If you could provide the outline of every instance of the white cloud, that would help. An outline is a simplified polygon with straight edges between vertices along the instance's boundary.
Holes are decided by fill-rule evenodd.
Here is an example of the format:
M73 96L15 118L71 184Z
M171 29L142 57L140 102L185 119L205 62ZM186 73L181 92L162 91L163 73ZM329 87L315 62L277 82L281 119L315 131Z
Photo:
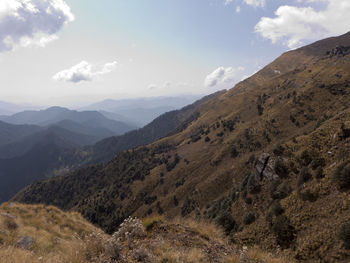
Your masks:
M244 0L244 2L248 5L256 7L264 7L265 5L265 0Z
M233 0L225 0L224 5L228 5L232 3Z
M74 66L69 69L63 70L59 72L53 76L53 79L59 81L64 81L69 82L78 83L82 81L91 81L96 77L100 75L108 74L114 70L117 64L117 62L115 61L110 63L106 63L100 70L94 71L93 70L93 65L85 61L83 61L78 64Z
M267 17L263 17L255 27L255 31L265 38L270 39L274 43L281 41L290 48L295 48L304 44L304 40L315 40L335 35L339 35L345 33L350 30L350 0L326 0L328 3L326 9L318 11L311 7L282 6L277 9L275 13L276 17L272 18Z
M61 0L0 0L0 52L12 50L16 45L25 46L33 46L31 45L44 46L57 38L56 33L66 24L74 20L74 16L65 1Z
M265 5L265 0L242 0L242 2L248 5L255 7L264 7ZM225 0L224 3L225 6L229 5L234 1L232 0ZM239 12L239 11L237 11L238 9L240 10L240 7L241 6L238 6L236 7L236 12Z
M236 6L236 13L240 13L241 9L240 6Z
M225 67L219 67L211 73L205 78L204 84L205 86L210 88L214 87L225 88L232 88L234 84L240 80L242 76L244 69L243 67L239 67L235 68L231 67L223 68Z

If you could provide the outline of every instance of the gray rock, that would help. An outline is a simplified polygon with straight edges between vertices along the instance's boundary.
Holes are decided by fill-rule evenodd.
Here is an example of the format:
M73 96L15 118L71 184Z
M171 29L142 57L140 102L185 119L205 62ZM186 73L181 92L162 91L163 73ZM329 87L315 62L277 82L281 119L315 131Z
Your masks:
M32 244L34 243L34 239L28 236L25 236L21 238L17 241L17 247L24 249L29 249Z
M270 180L275 180L279 177L278 176L274 171L275 161L269 154L265 153L264 153L260 155L255 165L255 177L261 181L261 180L266 179L272 181Z

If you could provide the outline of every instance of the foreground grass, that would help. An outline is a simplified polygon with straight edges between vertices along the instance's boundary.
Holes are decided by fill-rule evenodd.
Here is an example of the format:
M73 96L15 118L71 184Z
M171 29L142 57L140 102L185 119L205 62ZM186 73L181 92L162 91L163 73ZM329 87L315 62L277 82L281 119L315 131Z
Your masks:
M15 203L6 203L0 206L0 263L35 263L39 262L56 263L81 263L85 262L98 263L126 262L173 263L197 263L201 262L234 263L249 262L270 263L288 263L288 261L274 257L256 248L244 250L234 246L228 242L223 232L216 226L207 222L190 219L177 218L169 220L159 216L152 217L141 220L130 218L126 220L115 234L109 236L83 219L80 214L72 212L64 212L54 206L32 205L26 205ZM18 240L26 236L34 240L26 247L21 249L18 245ZM247 260L242 262L242 255Z
M102 240L108 238L104 233L84 220L78 213L68 212L64 212L52 206L46 207L42 205L25 205L14 203L5 203L0 208L0 258L2 263L12 262L10 263L53 262L73 262L77 263L90 261L99 255L93 255L91 247L95 247L96 239ZM18 248L17 241L26 236L30 237L34 242L26 249Z

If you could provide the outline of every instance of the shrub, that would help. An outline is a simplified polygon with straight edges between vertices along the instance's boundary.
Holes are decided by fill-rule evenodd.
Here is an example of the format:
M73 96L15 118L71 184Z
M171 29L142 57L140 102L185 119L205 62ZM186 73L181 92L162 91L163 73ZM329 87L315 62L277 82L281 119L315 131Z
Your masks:
M243 217L242 221L244 225L248 225L253 223L256 219L255 214L251 212L248 212L244 214Z
M221 137L225 134L222 132L218 133L217 134L218 137Z
M305 201L315 202L318 198L318 193L312 193L308 188L306 191L302 192L299 193L302 200Z
M196 207L198 207L198 203L194 200L193 199L188 197L187 195L184 201L183 206L181 208L181 215L184 216L188 215L189 214L194 210L195 210Z
M334 174L334 180L340 190L346 190L350 189L350 163L346 162L344 162L338 166Z
M143 225L146 229L148 231L153 228L154 225L158 223L162 223L163 221L163 217L159 216L154 216L156 217L152 217L143 219L142 223Z
M301 170L297 183L298 186L300 186L304 183L308 181L312 178L312 174L309 171L307 167L303 167Z
M279 156L283 155L284 151L285 150L283 146L279 144L278 144L276 145L275 145L273 149L273 153L278 156Z
M130 252L132 259L136 260L134 261L136 262L151 263L152 261L152 257L150 253L145 247L141 246L141 247L134 249Z
M344 245L346 249L350 249L350 220L348 220L348 221L341 225L341 226L338 232L338 238L344 242Z
M18 226L14 219L12 218L10 218L6 217L4 221L4 223L5 227L9 230L15 230L19 227Z
M191 142L195 143L196 142L200 140L201 138L201 136L199 135L192 135L191 138Z
M105 247L105 255L113 261L111 262L114 262L120 259L121 255L121 245L117 238L113 236L106 242Z
M210 140L210 139L207 135L205 138L205 142L209 142Z
M342 133L340 137L344 140L345 139L349 137L350 137L350 129L347 127L346 127L345 123L342 123L341 126Z
M222 227L227 235L229 235L236 227L236 223L230 212L226 211L218 215L215 222L216 222L216 224Z
M282 178L286 178L289 174L289 169L285 162L283 160L279 159L275 162L275 164L274 169L277 175Z
M247 197L245 198L244 199L245 203L249 205L252 204L252 198L251 197Z
M181 186L185 183L185 179L183 177L182 179L178 181L175 183L175 187L177 188Z
M282 215L284 212L284 210L279 201L278 202L277 200L273 202L271 206L271 212L276 216Z
M307 166L311 163L312 159L311 155L310 154L307 150L305 150L301 153L300 158L301 163L305 166Z
M164 213L163 209L160 205L160 204L159 200L156 205L158 214L162 215Z
M315 174L317 179L321 179L324 178L325 175L324 174L323 168L322 167L318 167L316 170L316 173Z
M247 183L247 190L252 194L256 194L260 192L261 190L261 186L257 180L256 179L255 175L253 174L254 175L250 175L250 176Z
M232 158L236 158L239 154L239 153L236 148L235 146L232 146L230 150L230 153Z
M277 217L277 218L273 224L271 229L274 234L275 234L277 243L283 248L289 248L294 241L296 237L296 232L293 226L290 225L290 223L289 219L285 216L282 215Z
M178 206L179 202L176 196L174 194L173 199L173 201L175 206Z
M252 153L249 157L248 161L247 159L247 164L254 164L256 159L255 155L253 154Z
M326 160L324 158L320 157L318 158L314 158L316 159L312 160L311 164L311 168L314 170L320 167L324 167L326 163Z
M287 197L291 192L292 190L288 183L286 182L281 182L281 180L275 180L277 181L273 181L270 186L270 194L272 199L283 199Z

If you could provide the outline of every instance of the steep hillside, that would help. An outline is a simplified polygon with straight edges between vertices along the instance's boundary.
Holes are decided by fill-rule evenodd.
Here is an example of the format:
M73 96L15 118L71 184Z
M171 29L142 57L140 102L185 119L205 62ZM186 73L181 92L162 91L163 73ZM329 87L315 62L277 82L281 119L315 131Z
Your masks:
M200 105L196 110L195 118L191 118L169 136L151 144L122 152L105 165L93 165L76 171L66 177L57 177L31 185L16 195L13 199L21 202L53 204L65 209L72 209L80 212L93 223L112 233L124 219L131 215L142 217L152 214L163 214L167 217L182 215L209 219L221 226L232 241L238 244L255 245L274 251L278 249L298 261L317 262L349 262L350 181L349 150L350 138L350 33L342 36L323 40L299 49L287 52L256 74L227 92Z
M0 203L1 203L7 200L18 191L25 186L38 180L46 178L53 175L53 171L56 167L60 167L69 160L63 158L77 145L65 140L53 132L48 132L43 135L40 140L33 144L27 152L22 155L11 158L0 159Z
M198 108L207 101L224 93L226 91L219 91L207 96L206 96L190 105L186 106L179 110L176 110L165 113L158 117L150 123L142 128L125 133L124 135L111 137L100 141L94 145L80 149L73 153L72 160L69 164L73 167L80 167L91 164L108 161L121 151L148 144L168 135L172 132L176 132L177 127L180 131L181 130L187 127L188 124L199 116Z

